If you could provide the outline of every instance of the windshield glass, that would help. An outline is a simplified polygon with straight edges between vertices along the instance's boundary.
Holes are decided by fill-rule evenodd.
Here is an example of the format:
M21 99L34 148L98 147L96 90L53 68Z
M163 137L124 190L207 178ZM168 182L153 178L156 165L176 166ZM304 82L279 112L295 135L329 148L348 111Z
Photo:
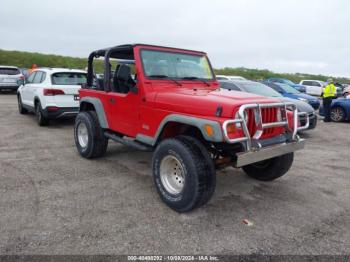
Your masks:
M288 85L293 85L296 84L291 81L287 79L283 79L283 83L284 83Z
M210 66L206 56L202 55L193 55L180 53L146 50L141 50L141 56L144 72L146 76L151 77L166 77L182 79L183 78L196 78L205 80L209 80L213 79L213 74Z
M294 88L286 84L278 83L277 85L281 88L287 93L294 94L299 94L300 92Z
M87 77L85 73L69 72L65 72L63 73L56 73L52 75L52 84L57 85L78 85L85 84L86 82Z
M236 84L241 87L244 91L251 93L253 93L259 95L273 97L282 97L282 95L268 86L265 85L257 82L237 82Z

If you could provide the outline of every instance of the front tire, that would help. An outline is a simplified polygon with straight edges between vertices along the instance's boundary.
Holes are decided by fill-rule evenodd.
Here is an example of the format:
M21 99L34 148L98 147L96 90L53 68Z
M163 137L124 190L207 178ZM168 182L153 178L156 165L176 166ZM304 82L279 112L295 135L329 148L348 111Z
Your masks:
M108 146L108 139L104 136L103 131L99 123L98 118L96 112L92 111L85 111L79 113L76 118L75 123L74 132L75 142L77 149L81 156L88 158L95 158L100 157L105 154Z
M205 153L205 147L198 146L199 141L183 136L167 139L161 142L157 147L154 153L152 166L153 170L154 181L158 192L163 202L177 212L187 212L203 205L209 201L215 190L215 171L214 166L210 158L208 153Z
M27 114L28 112L24 107L23 109L22 99L21 101L21 96L18 94L17 98L18 102L18 109L20 114Z
M341 122L345 120L345 113L344 109L338 106L331 109L331 120L334 122Z
M49 119L47 118L43 115L43 111L41 105L41 103L39 102L37 102L35 107L35 111L37 122L39 126L47 126L49 123Z
M241 167L247 175L257 180L264 181L271 181L276 179L286 174L292 165L294 157L294 153L293 152L284 155L269 159Z

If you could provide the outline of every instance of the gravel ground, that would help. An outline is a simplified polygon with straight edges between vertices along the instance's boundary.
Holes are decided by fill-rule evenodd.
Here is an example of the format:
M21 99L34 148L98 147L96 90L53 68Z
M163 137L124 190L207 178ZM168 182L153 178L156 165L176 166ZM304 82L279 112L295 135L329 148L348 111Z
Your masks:
M73 140L73 121L55 121L48 127L38 127L33 115L19 115L15 94L0 94L0 254L192 254L350 254L350 160L350 148L349 123L320 123L317 129L302 135L308 139L306 149L297 153L293 167L285 177L270 183L260 182L250 179L240 170L228 168L218 173L216 193L211 201L206 206L186 214L179 214L166 207L160 200L156 192L151 175L151 153L139 152L121 145L111 142L106 156L97 160L85 160L78 155ZM250 226L243 223L244 218L254 223Z

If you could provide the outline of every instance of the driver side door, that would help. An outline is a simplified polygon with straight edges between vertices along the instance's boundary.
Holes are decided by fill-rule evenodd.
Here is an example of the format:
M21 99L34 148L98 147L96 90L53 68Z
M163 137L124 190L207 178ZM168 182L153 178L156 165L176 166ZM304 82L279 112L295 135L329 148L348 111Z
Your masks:
M109 121L109 125L112 130L122 133L131 137L135 137L139 130L139 107L141 99L140 91L136 82L131 78L131 74L129 72L127 75L121 76L121 78L130 80L129 81L117 80L118 79L117 75L114 76L114 81L111 81L111 85L113 85L112 91L108 93L107 105L108 109L109 116L108 118L112 121ZM127 66L122 64L118 70L123 71L121 68ZM134 87L132 89L129 83L132 83ZM129 71L130 67L126 70Z

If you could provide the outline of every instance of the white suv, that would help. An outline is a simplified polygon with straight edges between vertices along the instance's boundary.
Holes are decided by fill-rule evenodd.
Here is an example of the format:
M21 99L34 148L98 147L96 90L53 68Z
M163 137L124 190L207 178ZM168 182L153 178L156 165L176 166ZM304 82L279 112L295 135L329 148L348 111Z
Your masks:
M79 94L78 92L82 84L86 84L87 71L69 69L47 68L39 68L32 72L24 84L19 87L17 92L18 100L18 106L20 114L26 114L28 111L36 113L38 124L42 126L49 124L50 119L72 116L75 116L79 110Z
M25 78L24 77L20 71L19 68L12 66L1 66L0 64L0 91L3 90L17 90L19 86L18 83L19 80L23 80Z

